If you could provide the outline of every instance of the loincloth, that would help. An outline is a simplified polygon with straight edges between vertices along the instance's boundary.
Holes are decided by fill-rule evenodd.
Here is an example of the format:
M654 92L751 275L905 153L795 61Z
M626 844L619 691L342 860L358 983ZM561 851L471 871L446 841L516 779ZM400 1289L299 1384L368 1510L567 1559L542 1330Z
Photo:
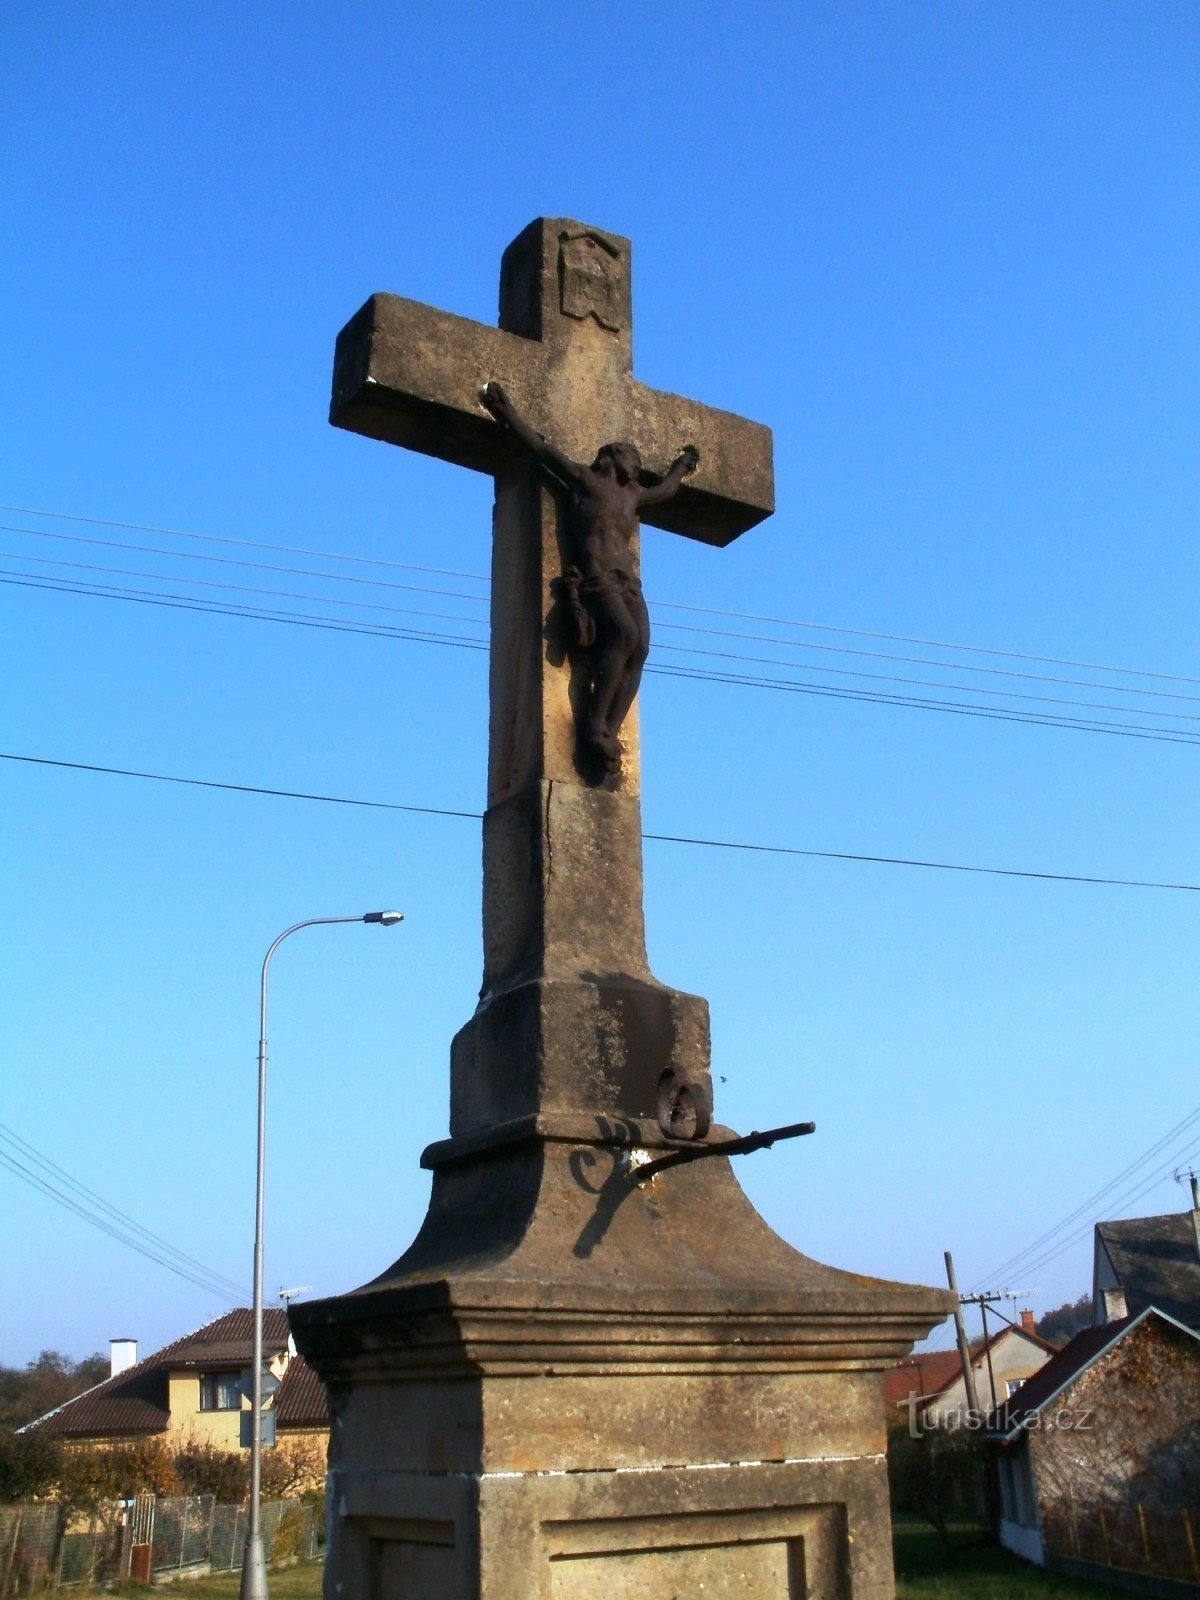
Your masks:
M582 599L607 597L614 594L626 600L641 599L643 593L640 581L631 574L621 569L603 572L584 578L578 574L578 569L571 568L565 576L564 581L567 588Z

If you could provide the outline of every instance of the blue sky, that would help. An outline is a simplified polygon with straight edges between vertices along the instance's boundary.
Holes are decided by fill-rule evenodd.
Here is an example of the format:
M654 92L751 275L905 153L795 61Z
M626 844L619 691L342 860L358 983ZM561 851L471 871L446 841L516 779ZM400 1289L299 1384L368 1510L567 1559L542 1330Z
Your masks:
M80 4L8 7L0 26L4 60L4 349L2 510L3 753L473 813L484 804L487 657L479 650L340 629L368 625L484 638L490 492L488 480L331 429L325 421L333 336L378 288L493 321L500 251L535 215L571 215L634 239L635 367L641 379L765 421L775 432L778 514L723 552L647 530L643 574L656 611L656 662L788 681L790 690L651 674L642 693L645 828L653 833L1099 877L1199 883L1196 765L1197 17L1179 3L659 5ZM146 1229L239 1284L250 1274L257 968L274 934L300 918L399 905L404 928L307 930L274 965L267 1281L334 1293L375 1275L407 1246L426 1204L419 1150L446 1131L449 1039L474 1008L480 965L477 822L207 790L3 761L5 1040L0 1125ZM775 1227L806 1252L856 1270L937 1283L950 1247L964 1285L984 1282L1196 1110L1198 895L647 843L645 900L657 976L711 1000L720 1119L740 1129L815 1117L818 1136L744 1161L739 1176ZM223 1300L102 1234L2 1168L0 1362L23 1362L48 1345L82 1356L116 1333L156 1345L223 1310ZM1044 1309L1090 1286L1089 1243L1066 1232L1002 1277ZM1169 1167L1200 1158L1198 1118L1132 1176L1160 1179L1126 1207L1119 1187L1081 1217L1182 1209ZM1105 733L966 714L967 707L1118 723ZM939 710L828 695L848 689L953 702ZM287 623L186 608L214 604L289 611ZM100 584L143 592L140 602L77 592Z

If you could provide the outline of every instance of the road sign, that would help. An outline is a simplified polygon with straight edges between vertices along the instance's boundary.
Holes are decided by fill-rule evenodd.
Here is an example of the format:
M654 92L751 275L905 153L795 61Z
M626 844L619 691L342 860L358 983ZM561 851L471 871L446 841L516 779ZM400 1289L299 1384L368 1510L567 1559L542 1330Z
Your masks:
M281 1381L268 1369L264 1367L262 1371L261 1384L261 1397L264 1405L275 1395L281 1385ZM253 1404L253 1368L247 1368L239 1377L235 1386L240 1394Z
M260 1411L261 1433L261 1443L264 1448L273 1447L276 1442L276 1418L273 1410ZM252 1411L242 1411L240 1415L240 1445L244 1450L252 1447L252 1427L254 1418Z

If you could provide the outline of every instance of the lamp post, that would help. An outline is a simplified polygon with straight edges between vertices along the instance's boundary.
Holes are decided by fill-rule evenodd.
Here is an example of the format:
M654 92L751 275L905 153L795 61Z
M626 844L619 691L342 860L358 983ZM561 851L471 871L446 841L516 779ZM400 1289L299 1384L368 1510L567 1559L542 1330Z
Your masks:
M306 919L287 928L271 944L262 963L260 993L260 1021L258 1055L256 1195L253 1282L253 1320L251 1474L249 1524L243 1562L240 1590L241 1600L268 1600L268 1587L261 1527L261 1433L263 1318L263 1235L267 1030L267 984L269 963L277 947L293 933L310 926L357 922L393 926L404 919L399 911L375 911L363 915Z

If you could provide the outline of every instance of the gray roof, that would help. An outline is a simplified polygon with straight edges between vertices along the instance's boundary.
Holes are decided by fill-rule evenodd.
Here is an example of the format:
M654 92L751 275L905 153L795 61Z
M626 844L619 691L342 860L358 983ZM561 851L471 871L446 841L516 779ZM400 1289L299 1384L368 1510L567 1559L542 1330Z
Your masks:
M1200 1331L1200 1255L1193 1223L1192 1211L1096 1224L1096 1231L1125 1295L1128 1313L1135 1316L1152 1305L1195 1331Z

